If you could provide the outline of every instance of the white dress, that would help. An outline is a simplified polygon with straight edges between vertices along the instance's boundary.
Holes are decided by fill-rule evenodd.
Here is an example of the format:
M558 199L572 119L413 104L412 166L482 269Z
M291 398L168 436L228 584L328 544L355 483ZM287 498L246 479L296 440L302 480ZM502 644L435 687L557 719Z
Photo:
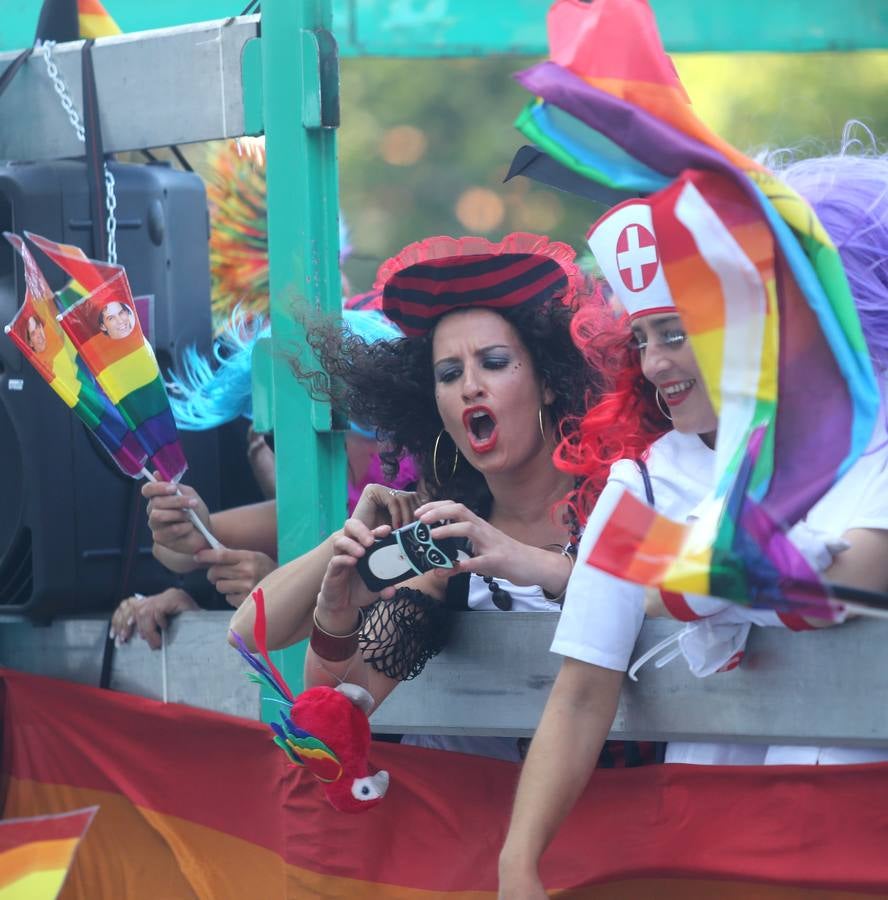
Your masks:
M644 499L643 481L637 466L626 460L614 464L607 484L587 524L552 647L553 652L614 670L626 670L643 620L644 588L597 570L584 562L624 487ZM888 529L888 436L881 421L866 453L849 471L810 511L807 524L836 537L851 528ZM708 493L713 480L715 453L696 435L687 435L670 431L652 445L647 462L657 510L675 520L686 520ZM672 742L667 749L666 762L729 764L863 762L888 759L888 749L884 750ZM731 623L743 618L756 624L793 626L793 617L760 610L750 610L710 598L686 598L686 616L717 614L707 621L716 622L722 608ZM749 628L738 623L736 629Z
M517 738L493 736L412 734L403 736L402 744L452 751L518 762L522 759ZM512 596L512 612L561 611L561 605L547 599L539 586L518 586L500 577L495 581ZM492 602L490 589L481 577L471 573L469 580L468 604L469 610L489 610L500 612Z

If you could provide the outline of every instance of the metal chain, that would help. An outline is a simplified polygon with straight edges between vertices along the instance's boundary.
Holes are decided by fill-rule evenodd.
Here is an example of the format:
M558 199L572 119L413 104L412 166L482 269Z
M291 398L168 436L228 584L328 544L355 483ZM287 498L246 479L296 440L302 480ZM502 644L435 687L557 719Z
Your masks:
M52 51L55 46L56 41L44 41L41 46L47 73L74 130L79 141L85 144L85 130L65 83L52 56ZM107 164L103 163L106 192L106 207L107 213L106 228L108 247L108 261L115 265L117 261L116 234L116 211L115 179Z
M117 229L116 209L115 178L106 163L104 169L106 192L106 199L107 217L106 224L108 261L113 264L117 264L116 227Z

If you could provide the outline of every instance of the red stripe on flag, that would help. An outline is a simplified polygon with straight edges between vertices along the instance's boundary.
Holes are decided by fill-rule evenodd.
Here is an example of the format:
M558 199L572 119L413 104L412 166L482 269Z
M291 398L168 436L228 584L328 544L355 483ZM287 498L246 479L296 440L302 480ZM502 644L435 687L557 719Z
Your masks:
M673 64L663 49L653 12L647 3L639 0L615 0L593 3L562 0L551 7L547 20L552 61L586 77L648 82L676 89L686 97ZM650 50L644 53L627 53L627 34L633 34L633 43L646 45Z
M627 491L620 498L587 558L588 564L618 577L650 583L658 578L680 549L684 528L658 514L654 509Z

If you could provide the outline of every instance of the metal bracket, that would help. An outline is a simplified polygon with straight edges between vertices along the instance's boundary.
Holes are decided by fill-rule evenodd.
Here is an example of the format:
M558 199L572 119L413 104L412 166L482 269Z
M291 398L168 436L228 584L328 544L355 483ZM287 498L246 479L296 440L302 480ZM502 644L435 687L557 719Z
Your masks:
M337 43L331 32L325 29L302 30L303 99L302 110L302 124L306 129L337 128L340 124L339 79L339 60Z

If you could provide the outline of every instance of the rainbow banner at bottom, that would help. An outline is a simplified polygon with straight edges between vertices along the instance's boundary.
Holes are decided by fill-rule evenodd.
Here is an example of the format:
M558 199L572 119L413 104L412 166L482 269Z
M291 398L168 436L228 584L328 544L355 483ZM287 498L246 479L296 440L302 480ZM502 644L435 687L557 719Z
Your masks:
M0 900L53 900L59 895L80 842L93 820L97 806L66 813L0 820Z
M93 806L100 808L75 857L61 900L202 898L206 900L432 900L496 900L497 856L506 829L520 766L496 760L385 743L374 743L369 762L393 774L386 802L357 817L335 812L311 774L287 765L264 724L6 670L0 672L4 698L4 817L43 815ZM888 892L888 820L881 802L888 764L844 766L733 767L670 765L599 771L543 859L542 876L547 889L580 900L645 897L684 900L844 900Z

